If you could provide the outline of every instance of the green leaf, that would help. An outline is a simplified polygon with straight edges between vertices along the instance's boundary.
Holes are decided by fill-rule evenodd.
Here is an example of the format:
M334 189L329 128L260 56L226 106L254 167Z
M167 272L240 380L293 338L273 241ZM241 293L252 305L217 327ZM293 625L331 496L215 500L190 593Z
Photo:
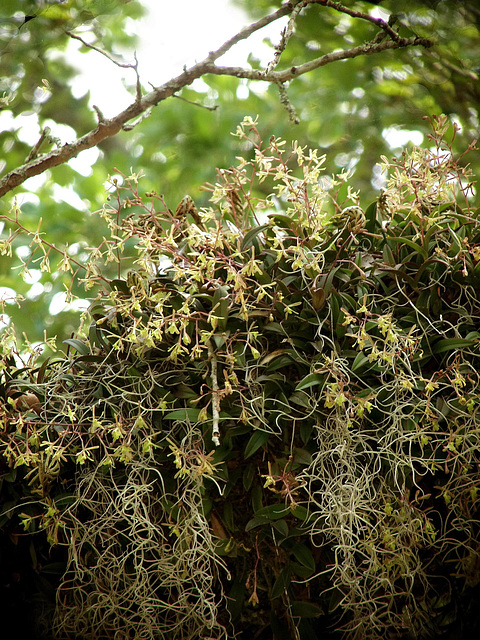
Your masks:
M269 433L264 431L256 430L252 435L249 440L245 448L244 454L244 458L246 459L253 455L256 451L266 443L270 435Z
M323 384L325 380L325 376L321 374L315 373L311 373L306 376L296 385L295 390L298 391L318 385Z
M290 512L290 509L283 504L275 504L264 507L261 507L255 511L255 515L247 524L244 531L249 531L254 528L267 524L275 526L275 521L278 521Z
M263 488L259 485L254 485L251 492L251 501L254 514L255 513L263 508Z
M309 423L309 421L303 420L302 419L300 426L300 436L302 440L303 443L306 444L311 441L313 429L313 424Z
M67 345L72 347L78 351L81 355L86 355L90 353L90 349L89 348L85 343L80 340L74 338L70 338L63 341L63 344L67 344Z
M201 410L197 408L180 408L172 411L168 413L165 417L165 419L173 420L177 420L185 422L191 422L193 423L198 422L199 415Z
M451 339L440 339L433 345L432 352L437 354L442 353L447 351L460 350L474 345L478 340L470 339L453 338Z
M282 569L277 578L272 588L270 596L271 599L275 599L280 597L284 595L290 584L291 580L291 569L288 565Z
M217 320L219 328L223 331L225 331L227 327L227 322L229 313L230 297L228 287L224 286L220 286L215 291L212 302L212 314Z
M273 520L277 520L281 518L290 513L290 509L283 504L274 504L263 507L255 512L255 517L258 518L264 517L268 521Z
M412 248L418 253L425 259L427 259L428 255L427 251L421 246L408 238L402 237L389 237L389 239L400 244L405 244Z
M296 574L295 575L303 579L306 579L312 576L313 572L313 570L311 569L306 567L298 562L292 561L291 564L292 571Z
M236 527L235 522L233 506L231 501L226 501L223 506L223 520L225 524L230 531L235 531Z
M361 352L359 352L355 358L355 359L352 365L352 372L354 372L362 367L366 364L369 363L369 359L366 355Z
M122 292L123 293L127 294L129 293L129 289L127 283L124 279L112 279L109 283L110 288L113 290L117 290Z
M309 395L304 392L295 392L289 396L289 402L292 402L302 407L309 409L310 408Z
M174 394L176 398L190 399L197 398L198 396L197 392L193 389L185 384L181 383L174 389Z
M253 242L258 235L263 231L268 228L270 228L270 224L267 223L251 229L246 233L242 241L241 246L242 251L252 246Z
M378 202L374 201L366 208L365 212L365 216L366 222L365 227L366 231L373 234L377 225L377 203Z
M262 517L256 518L258 517L255 517L250 520L247 523L245 527L245 531L247 532L259 526L265 525L268 521L268 520Z
M294 463L296 464L307 465L311 464L312 460L312 456L309 451L303 448L296 448L294 452Z
M480 338L480 332L476 331L472 331L467 334L465 339L470 340L474 340Z
M383 248L383 258L384 262L390 266L395 266L396 262L392 251L390 247L386 242Z
M51 361L51 357L47 357L40 367L37 374L37 383L39 384L43 383L46 371Z
M60 576L65 572L65 563L61 562L55 562L47 564L41 566L40 572L43 574L53 575Z
M285 335L285 330L282 326L282 325L276 322L270 322L264 326L264 331L270 331L284 335Z
M232 620L238 619L243 609L245 596L246 584L246 577L240 573L238 573L233 582L232 587L228 595L227 602L227 608Z
M318 616L323 615L323 611L321 607L313 603L309 602L298 601L294 601L291 606L291 613L293 617L306 618L313 618Z
M278 520L273 522L273 526L280 534L283 538L284 538L288 537L289 531L288 525L286 521L284 519L280 519Z
M252 464L248 464L245 469L243 475L243 485L245 490L248 491L250 488L253 482L253 480L255 476L255 466Z
M313 572L315 569L315 561L311 551L306 545L302 544L296 544L293 549L293 554L297 561L304 566Z
M304 507L300 505L298 505L293 509L291 510L293 515L300 520L304 521L307 520L307 519L309 515L309 511Z
M346 596L338 589L334 589L330 598L328 611L331 612L335 611L341 604Z

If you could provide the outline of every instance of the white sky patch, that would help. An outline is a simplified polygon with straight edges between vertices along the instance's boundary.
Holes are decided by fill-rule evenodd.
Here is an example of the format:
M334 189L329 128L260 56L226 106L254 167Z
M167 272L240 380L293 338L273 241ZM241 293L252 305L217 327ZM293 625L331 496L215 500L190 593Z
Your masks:
M3 131L10 131L15 128L14 123L14 117L12 112L7 109L3 109L5 110L0 111L0 129Z
M146 74L148 80L156 85L169 80L172 75L181 73L184 65L189 66L204 59L212 51L216 49L250 23L250 18L237 7L224 0L210 0L206 3L195 0L184 0L181 12L176 3L167 3L150 0L146 3L148 14L139 22L132 23L131 30L141 35L137 53L140 64L140 72ZM269 36L275 44L280 40L281 29L285 27L288 21L286 17L259 31L246 40L240 42L216 62L220 65L235 66L246 65L248 55L252 53L266 65L273 56L273 51L262 41Z
M140 37L136 51L141 82L147 92L151 90L150 83L156 87L182 73L184 66L190 66L200 61L251 22L250 18L237 7L225 0L209 0L203 3L196 0L183 0L180 11L178 3L160 2L156 0L145 0L146 14L140 21L128 20L127 29ZM134 70L120 68L99 53L92 51L87 52L80 42L72 40L68 48L69 61L82 71L73 86L74 96L80 98L90 90L90 104L96 104L106 117L112 117L131 104L135 96L125 89L124 82L131 86L136 82ZM289 20L285 17L262 29L246 40L238 43L216 63L221 66L244 66L248 68L247 58L252 53L265 67L274 56L273 49L263 42L269 37L275 45L280 41L281 31ZM118 61L134 63L133 52L113 51L123 57ZM88 36L78 29L77 33L87 40Z
M373 166L372 173L371 183L373 187L377 190L385 189L387 185L388 181L388 175L386 171L384 171L381 165L377 163Z
M54 295L49 306L49 314L53 316L66 311L86 311L90 305L89 301L81 299L77 299L67 303L67 292L60 292Z
M0 126L2 130L13 130L19 127L18 137L21 141L33 147L39 140L41 132L37 113L30 113L29 115L21 114L14 118L10 110L4 113L0 114ZM73 128L67 125L59 123L49 119L45 121L44 126L49 127L51 136L59 139L60 143L63 144L67 142L71 142L76 139L76 134Z
M28 284L34 285L34 284L39 282L42 276L42 272L38 269L31 269L29 268L27 273L25 273L24 277L24 281Z
M15 249L15 253L19 258L24 259L28 258L30 256L31 252L31 248L27 245L20 245Z
M134 98L124 86L122 79L126 79L130 84L135 84L135 74L133 69L124 69L117 66L102 55L91 50L87 51L79 41L71 40L67 49L68 61L74 66L82 71L73 84L72 89L73 96L80 99L90 90L90 103L98 106L106 117L112 117L132 103ZM87 36L82 34L81 29L76 32L87 41ZM133 55L131 60L125 58L124 62L134 63ZM101 42L95 45L101 47Z
M40 297L44 292L45 288L44 287L41 283L38 282L32 285L32 286L27 293L26 296L29 299L36 299Z
M0 300L8 304L14 304L16 300L16 292L12 289L8 287L1 286L0 289Z
M55 202L64 202L68 204L74 208L80 211L89 211L89 204L87 200L82 200L78 194L72 189L58 185L57 183L52 186L52 196Z
M379 6L378 6L371 8L369 11L369 15L375 18L379 18L382 19L387 22L390 16L390 12L384 8Z
M114 174L109 177L109 180L108 180L103 183L106 192L113 193L115 192L117 187L114 183L115 180L118 185L123 185L124 180L123 176L119 174Z
M21 114L15 118L11 110L5 109L0 112L0 131L14 131L18 129L17 135L19 140L29 145L33 146L38 140L40 136L40 131L37 114L33 113L26 115Z
M40 198L36 194L29 192L21 192L17 197L17 202L20 208L27 203L31 203L36 206L40 205ZM33 181L33 178L29 179ZM25 184L29 181L27 181L23 184ZM30 185L27 185L27 189L28 187Z
M90 176L93 172L92 167L95 163L100 155L100 151L96 146L91 148L83 151L76 157L71 159L68 163L69 166L73 168L76 172L85 177Z
M419 130L407 130L394 126L386 128L382 132L382 136L385 140L391 149L396 149L404 147L408 142L412 142L413 144L418 146L421 145L424 139L424 135Z
M56 122L52 120L46 120L44 125L50 128L50 135L59 139L62 144L69 142L71 142L76 139L76 134L74 129L68 125Z
M47 170L43 173L29 178L23 183L25 188L32 192L32 195L35 195L35 192L39 190L45 183L50 176L50 171ZM21 205L22 203L19 198L19 204ZM22 201L25 202L25 200Z

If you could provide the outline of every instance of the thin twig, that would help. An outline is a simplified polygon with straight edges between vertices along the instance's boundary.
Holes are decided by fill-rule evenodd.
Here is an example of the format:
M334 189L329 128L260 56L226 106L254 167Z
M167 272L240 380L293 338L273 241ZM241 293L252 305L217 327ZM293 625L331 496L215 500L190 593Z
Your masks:
M142 96L142 92L139 73L138 70L138 61L136 51L134 53L135 65L133 66L136 76L136 101L140 103Z
M279 44L275 49L274 59L268 64L265 70L265 75L267 75L275 69L279 62L280 58L288 43L288 42L293 34L295 22L302 8L308 5L308 0L301 0L294 8L291 14L286 28L281 33L281 39Z
M111 54L100 48L94 45L87 42L80 36L68 30L64 32L68 35L68 36L81 42L85 46L99 53L104 56L110 61L116 65L122 68L136 68L136 64L128 63L122 63L115 59Z
M265 71L249 70L239 67L222 67L214 65L206 72L218 75L228 75L240 78L254 80L264 80L277 83L280 82L286 82L318 68L334 62L364 55L372 55L387 50L402 48L410 46L418 46L429 47L433 45L429 39L413 37L411 38L402 38L398 41L387 40L379 43L369 42L350 49L337 51L329 53L303 64L297 66L293 66L283 71L275 72L265 75Z
M79 41L85 46L99 53L104 56L110 61L120 68L129 68L133 69L136 75L136 99L138 103L141 99L142 95L140 79L138 68L138 61L136 53L135 51L134 54L135 63L122 63L115 59L111 54L100 48L85 41L83 38L72 32L67 30L65 33L70 37ZM104 121L103 116L98 118L100 122ZM96 107L97 115L99 115L98 112Z
M366 13L348 8L340 3L333 0L305 0L310 4L318 4L335 9L352 17L362 19L370 22L383 30L395 41L401 40L401 38L397 32L386 22L380 18L376 18Z
M42 130L41 135L39 139L30 152L26 160L27 163L31 161L33 159L37 157L38 153L40 147L44 141L49 136L50 132L50 128L47 126Z
M176 94L173 94L172 98L173 97L183 101L187 103L210 111L214 111L218 109L218 105L210 106L202 104L198 102L192 101L185 98Z
M127 132L132 130L142 122L149 117L150 117L153 107L150 107L142 113L135 121L127 123L123 125L122 126L122 130Z
M280 101L287 111L288 112L290 121L294 124L299 124L300 120L296 111L288 96L286 88L284 83L279 82L278 86Z
M96 114L98 123L103 123L107 120L106 119L103 113L100 108L96 105L92 105L92 107Z
M213 52L210 52L205 61L208 65L212 63L227 52L236 44L242 40L246 39L255 32L271 23L288 14L292 11L293 7L290 2L271 14L262 18L256 22L244 28L231 38L224 43L220 48Z

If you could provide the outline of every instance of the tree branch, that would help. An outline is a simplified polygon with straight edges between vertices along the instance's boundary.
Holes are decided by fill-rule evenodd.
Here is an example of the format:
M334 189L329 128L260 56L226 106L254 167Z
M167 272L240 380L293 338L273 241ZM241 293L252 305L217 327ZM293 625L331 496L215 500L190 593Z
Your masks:
M268 25L274 22L280 18L292 12L295 8L295 3L289 2L278 10L242 29L234 36L228 40L218 49L214 52L211 52L205 61L207 63L212 63L224 54L240 41L246 39L255 32Z
M282 31L280 42L276 48L273 60L267 65L265 72L266 75L273 71L279 62L281 55L286 48L289 40L293 34L296 19L303 8L308 5L308 0L301 0L294 8L291 13L287 27Z
M350 9L340 3L333 0L306 0L310 4L318 4L335 9L336 10L356 18L362 19L370 22L386 32L394 41L398 41L402 39L397 32L393 29L391 25L380 18L376 18L366 13Z
M97 109L98 122L97 127L76 140L48 153L32 158L23 165L10 172L0 180L0 198L21 184L27 179L68 161L77 156L81 151L97 146L104 140L114 136L121 130L128 130L133 127L128 122L147 113L160 102L172 96L201 76L208 74L233 76L246 79L272 82L281 88L281 95L291 117L295 117L293 106L289 103L283 84L303 74L333 62L363 55L372 55L386 50L412 46L431 47L431 40L419 38L402 38L385 22L362 13L350 10L339 3L331 0L303 0L299 2L288 2L279 9L241 30L217 49L209 54L203 61L185 69L181 74L143 96L141 96L137 65L125 65L116 61L103 51L85 42L79 37L69 33L70 36L80 40L87 46L106 56L119 66L132 67L137 74L137 88L135 101L119 114L110 119L105 119ZM286 15L292 15L288 27L283 33L279 54L283 51L293 31L293 23L299 12L299 4L301 9L309 4L319 4L331 7L352 16L368 20L385 31L390 38L381 42L369 42L351 49L332 52L308 62L282 71L274 71L270 64L265 71L242 68L217 66L215 62L235 45L260 29ZM278 61L279 55L274 60Z
M336 61L357 57L361 55L372 55L386 50L402 48L410 46L418 46L429 47L433 45L429 39L413 37L415 38L401 38L397 41L388 40L377 43L372 42L363 44L348 50L341 50L329 53L301 65L291 67L283 71L266 73L258 70L248 70L238 67L223 67L215 66L206 72L218 75L230 75L239 78L254 80L261 80L279 83L283 83L291 80L303 74Z
M80 36L68 30L64 32L71 38L75 39L81 42L84 46L93 50L99 53L104 56L110 61L116 65L122 68L130 68L135 69L137 65L130 63L123 63L116 60L111 54L96 46L87 42Z

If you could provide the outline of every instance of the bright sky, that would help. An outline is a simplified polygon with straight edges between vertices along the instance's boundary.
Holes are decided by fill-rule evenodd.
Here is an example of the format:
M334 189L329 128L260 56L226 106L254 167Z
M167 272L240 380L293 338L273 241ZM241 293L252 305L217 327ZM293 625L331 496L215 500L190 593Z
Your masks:
M249 23L248 17L228 0L210 0L202 2L198 0L183 0L179 2L167 2L163 0L143 0L149 13L140 21L130 22L126 27L139 36L137 55L141 80L147 88L149 83L158 86L181 72L185 64L189 66L201 60ZM72 54L78 65L84 67L88 56L88 70L77 84L77 92L80 96L90 89L93 104L97 104L107 117L115 115L132 101L132 97L121 86L121 78L134 79L134 71L119 69L101 55L91 53L87 56L73 53L80 48L80 43L72 43ZM280 38L280 32L287 22L283 19L278 21L274 26L265 28L244 42L238 44L221 60L222 64L235 65L245 65L248 54L254 50L256 57L264 58L267 64L272 54L270 49L261 42L268 36L276 43ZM131 56L126 62L134 62ZM98 78L98 82L92 82L92 78Z

